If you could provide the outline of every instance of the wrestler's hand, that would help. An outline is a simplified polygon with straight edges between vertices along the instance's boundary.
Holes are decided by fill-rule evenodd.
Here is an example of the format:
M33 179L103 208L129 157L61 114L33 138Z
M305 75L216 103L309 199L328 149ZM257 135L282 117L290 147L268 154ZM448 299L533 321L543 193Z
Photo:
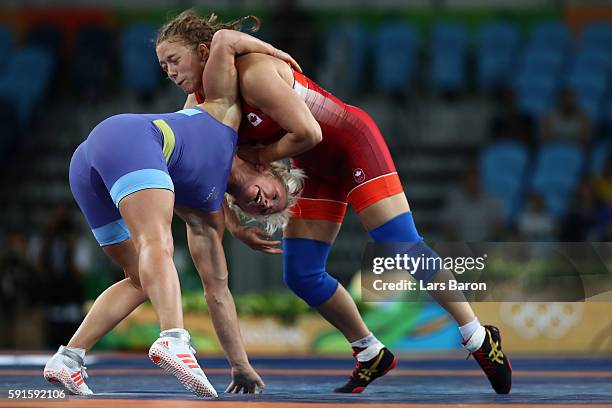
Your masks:
M252 249L271 254L282 254L283 250L277 246L282 242L276 240L270 240L271 236L270 234L256 227L248 226L240 226L231 231L232 235L244 243Z
M263 393L265 386L265 384L255 370L250 366L246 367L232 367L231 371L232 381L225 391L227 393Z
M260 164L260 153L262 148L258 147L242 146L237 149L237 154L241 159L254 164Z
M273 56L286 62L295 70L301 73L303 71L302 70L299 64L287 53L279 49L276 49L273 55Z

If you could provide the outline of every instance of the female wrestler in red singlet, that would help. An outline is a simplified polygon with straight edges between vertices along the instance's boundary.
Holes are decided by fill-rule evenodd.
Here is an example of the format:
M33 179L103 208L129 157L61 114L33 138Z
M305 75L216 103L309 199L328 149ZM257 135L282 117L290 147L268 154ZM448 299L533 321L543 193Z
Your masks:
M412 219L412 214L389 150L377 126L367 113L356 107L346 104L285 63L264 55L253 54L240 57L237 61L243 105L243 118L239 131L239 156L256 164L262 164L290 157L294 166L303 169L307 176L301 199L290 209L290 218L283 237L284 276L287 286L343 333L353 348L357 363L349 382L335 391L354 393L362 392L370 382L383 375L395 366L397 359L366 327L350 295L325 269L327 256L341 226L348 204L354 208L362 224L375 242L422 242ZM160 63L170 79L188 94L186 108L203 100L201 74L207 60L210 40L215 31L222 28L238 29L241 21L215 25L216 16L203 18L188 10L168 23L159 31L156 50ZM457 322L467 350L471 352L485 372L497 393L508 393L511 385L511 367L501 348L501 339L497 328L480 324L467 300L450 302L443 296L431 293ZM251 188L251 196L237 197L234 204L245 213L257 216L266 216L275 199L256 185ZM256 238L247 234L240 236L238 225L234 225L234 233L256 248ZM270 252L270 247L261 243L260 248ZM261 149L253 144L264 145Z

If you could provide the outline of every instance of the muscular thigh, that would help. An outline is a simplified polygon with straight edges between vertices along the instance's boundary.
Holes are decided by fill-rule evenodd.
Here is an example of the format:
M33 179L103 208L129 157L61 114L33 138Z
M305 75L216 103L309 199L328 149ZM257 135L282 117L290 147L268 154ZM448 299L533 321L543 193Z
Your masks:
M298 238L316 240L332 244L335 240L342 224L323 220L307 219L291 219L288 224L284 232L284 238Z
M284 232L284 238L298 238L311 239L330 243L334 242L343 221L347 206L346 197L342 189L338 184L326 182L315 176L309 176L306 180L302 194L299 200L291 209L291 217L289 223Z
M358 215L361 222L365 229L369 231L380 226L381 225L402 214L410 211L410 207L404 192L392 196L384 198L370 205L362 210Z
M171 223L173 218L174 196L173 192L165 189L152 188L137 191L123 198L119 204L119 210L122 216L133 235L134 245L138 248L140 244L153 242L155 241L172 247Z
M127 240L117 244L109 245L103 247L104 252L108 256L118 265L123 269L126 277L130 279L135 286L140 287L140 282L138 272L138 254L134 245L131 239Z

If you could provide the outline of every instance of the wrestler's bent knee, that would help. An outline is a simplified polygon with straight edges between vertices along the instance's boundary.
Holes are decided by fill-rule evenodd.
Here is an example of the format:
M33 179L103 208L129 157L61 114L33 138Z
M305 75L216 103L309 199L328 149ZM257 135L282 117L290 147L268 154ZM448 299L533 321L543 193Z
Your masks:
M328 274L325 269L325 265L331 248L331 245L324 242L306 239L294 238L283 238L284 266L284 279L287 286L311 307L316 307L322 304L332 297L336 290L338 285L337 280Z

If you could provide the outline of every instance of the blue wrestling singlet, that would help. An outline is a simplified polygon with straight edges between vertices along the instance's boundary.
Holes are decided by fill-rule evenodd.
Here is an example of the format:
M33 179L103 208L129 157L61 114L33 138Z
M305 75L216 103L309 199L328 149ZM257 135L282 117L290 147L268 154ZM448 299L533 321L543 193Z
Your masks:
M202 109L197 107L166 114L121 114L108 118L95 127L84 142L80 145L72 156L69 175L71 190L101 247L125 241L131 236L118 210L119 202L130 193L149 188L159 188L174 191L176 204L198 209L208 212L219 210L223 201L237 141L237 132L218 121Z

